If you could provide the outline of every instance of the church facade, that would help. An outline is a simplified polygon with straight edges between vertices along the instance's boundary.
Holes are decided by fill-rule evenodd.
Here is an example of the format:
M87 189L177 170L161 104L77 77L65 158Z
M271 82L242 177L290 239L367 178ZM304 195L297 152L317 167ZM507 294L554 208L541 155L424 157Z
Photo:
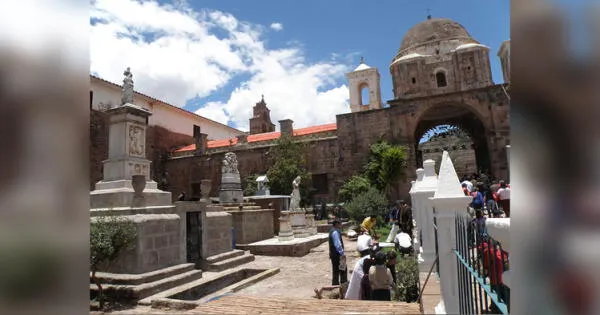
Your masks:
M213 196L220 185L220 165L225 153L231 151L237 154L242 178L251 174L265 174L269 166L268 150L282 134L293 135L295 139L309 144L309 155L308 171L313 175L312 182L317 198L329 202L336 201L338 190L345 180L361 171L368 158L370 145L380 140L407 146L409 150L409 160L405 181L396 189L398 197L407 197L410 183L415 177L415 170L422 165L423 153L419 148L419 141L426 132L439 125L452 125L464 130L472 140L472 148L477 169L491 174L498 179L508 179L507 146L511 144L509 119L510 103L505 84L493 84L490 62L490 49L473 38L462 25L449 19L430 17L409 30L404 37L400 47L391 62L389 69L393 84L394 98L383 105L380 92L380 74L377 68L370 67L362 61L355 70L347 74L350 96L351 113L336 115L336 123L298 129L294 129L292 120L279 121L281 131L276 133L264 98L254 106L249 133L234 138L208 141L202 134L196 135L194 144L175 151L166 163L168 188L174 196L183 191L189 196L198 195L201 179L213 179ZM508 41L499 54L506 81L508 65ZM448 150L452 156L453 147L439 149ZM459 146L458 150L465 150L465 146ZM436 152L426 152L427 157Z

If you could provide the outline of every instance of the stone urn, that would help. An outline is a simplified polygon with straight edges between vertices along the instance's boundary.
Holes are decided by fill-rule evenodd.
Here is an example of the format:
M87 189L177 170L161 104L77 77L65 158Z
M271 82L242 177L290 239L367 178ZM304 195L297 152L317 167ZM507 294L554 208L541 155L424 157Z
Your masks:
M137 197L141 197L145 188L146 184L146 176L144 175L132 175L132 186L134 191L134 195Z
M208 200L211 191L212 185L212 181L208 179L203 179L205 180L201 180L201 188L200 186L201 192L201 198L204 200Z

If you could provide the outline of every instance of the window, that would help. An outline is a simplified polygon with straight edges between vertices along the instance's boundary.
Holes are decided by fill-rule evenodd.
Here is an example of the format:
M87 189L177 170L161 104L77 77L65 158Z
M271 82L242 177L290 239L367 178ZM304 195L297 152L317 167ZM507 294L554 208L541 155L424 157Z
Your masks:
M92 109L93 105L93 91L90 91L90 102L89 107L90 105L90 110Z
M435 53L436 51L436 55L439 55L440 51L439 49L436 49Z
M439 87L446 87L447 85L446 76L444 72L440 71L436 73L436 79L438 88Z
M416 78L413 77L412 80L412 84L416 84Z
M267 131L266 124L263 124L262 127L262 133L266 133Z

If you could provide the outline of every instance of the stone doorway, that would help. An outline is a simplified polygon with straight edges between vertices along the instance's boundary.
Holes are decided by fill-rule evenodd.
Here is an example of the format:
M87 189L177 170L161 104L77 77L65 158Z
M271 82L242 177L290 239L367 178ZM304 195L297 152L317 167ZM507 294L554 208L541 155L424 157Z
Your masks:
M202 259L201 255L202 245L202 216L201 212L186 212L186 259L188 263L195 263Z

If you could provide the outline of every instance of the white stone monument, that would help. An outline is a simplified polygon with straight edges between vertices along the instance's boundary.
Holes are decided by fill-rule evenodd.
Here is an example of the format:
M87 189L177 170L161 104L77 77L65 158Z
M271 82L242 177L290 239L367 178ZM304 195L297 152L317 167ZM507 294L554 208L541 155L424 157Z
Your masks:
M220 203L224 204L233 203L243 203L243 191L241 187L241 180L238 168L238 163L236 154L232 152L227 152L222 163L222 176L220 193L219 195L220 199Z

